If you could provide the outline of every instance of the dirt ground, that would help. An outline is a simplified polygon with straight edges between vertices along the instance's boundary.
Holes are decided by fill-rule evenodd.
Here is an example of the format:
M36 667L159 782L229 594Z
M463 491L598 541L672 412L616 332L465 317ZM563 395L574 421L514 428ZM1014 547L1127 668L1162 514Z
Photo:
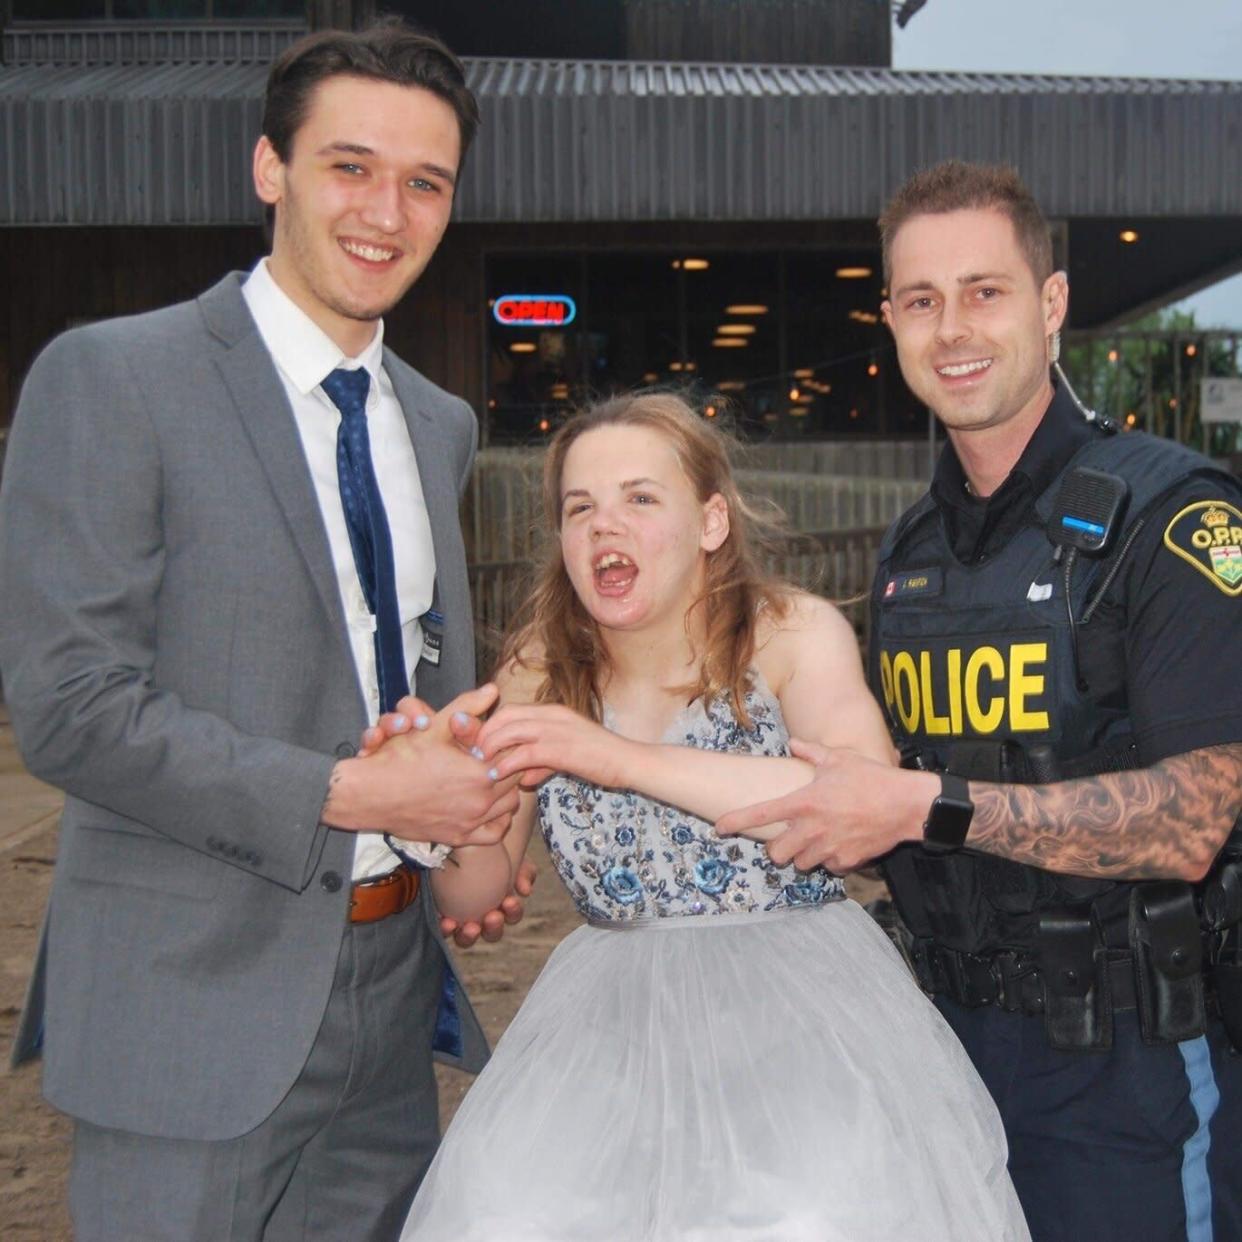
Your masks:
M61 1242L72 1237L63 1198L69 1153L69 1124L41 1100L38 1064L11 1071L6 1066L29 975L55 857L59 796L24 773L13 749L9 724L0 704L0 1059L0 1207L0 1237L7 1242ZM489 1037L495 1042L508 1024L551 950L580 921L538 844L534 856L541 873L524 921L497 945L483 945L458 955L464 982ZM471 1081L470 1076L440 1067L439 1076L442 1123L447 1124ZM851 888L860 899L868 900L878 886L864 882Z

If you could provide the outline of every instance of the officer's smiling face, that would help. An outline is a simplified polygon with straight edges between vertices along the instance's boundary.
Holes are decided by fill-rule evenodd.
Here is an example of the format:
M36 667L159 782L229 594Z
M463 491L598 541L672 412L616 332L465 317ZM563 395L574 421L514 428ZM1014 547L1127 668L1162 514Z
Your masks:
M1062 325L1068 301L1064 273L1055 273L1042 283L1034 275L1009 218L997 209L984 208L914 216L899 228L890 246L890 296L881 309L894 336L903 375L911 390L938 415L950 431L970 431L1007 425L1014 434L1029 437L1050 401L1048 336Z

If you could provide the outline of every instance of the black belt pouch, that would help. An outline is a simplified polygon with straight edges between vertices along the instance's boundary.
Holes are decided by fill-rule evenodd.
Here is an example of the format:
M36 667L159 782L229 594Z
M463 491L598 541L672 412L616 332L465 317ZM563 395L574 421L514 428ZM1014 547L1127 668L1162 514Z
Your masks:
M1041 911L1039 925L1040 970L1044 983L1044 1023L1050 1046L1061 1050L1102 1051L1111 1048L1113 1036L1112 1005L1106 954L1089 913L1064 908Z
M1147 1043L1171 1043L1201 1036L1206 1028L1202 951L1199 924L1191 885L1178 881L1159 881L1135 885L1131 894L1129 918L1130 941L1135 958L1137 1002L1142 1037Z

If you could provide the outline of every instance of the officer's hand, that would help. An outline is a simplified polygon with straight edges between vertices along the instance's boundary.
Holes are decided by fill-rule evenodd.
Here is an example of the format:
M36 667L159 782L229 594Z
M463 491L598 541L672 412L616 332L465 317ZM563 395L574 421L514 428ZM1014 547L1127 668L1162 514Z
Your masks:
M748 834L769 824L784 822L789 826L766 844L769 857L778 867L792 863L803 871L819 865L841 876L883 855L904 840L920 840L929 805L939 792L939 780L933 773L904 771L843 748L830 748L791 738L791 752L814 766L817 773L810 783L785 796L728 813L716 825L719 835Z
M489 912L479 921L471 921L461 924L450 918L440 918L441 933L446 937L451 936L459 947L468 948L474 945L481 936L485 942L496 943L503 937L505 927L520 922L524 913L524 899L532 892L537 873L533 864L527 860L522 860L515 878L513 892L502 900L498 908Z

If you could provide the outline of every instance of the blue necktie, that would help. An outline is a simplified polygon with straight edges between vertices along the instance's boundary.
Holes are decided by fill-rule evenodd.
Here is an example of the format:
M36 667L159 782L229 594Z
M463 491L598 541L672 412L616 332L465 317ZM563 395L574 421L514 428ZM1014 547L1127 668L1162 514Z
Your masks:
M352 370L335 369L322 382L322 387L342 414L337 439L337 467L339 488L355 563L366 602L376 620L375 645L380 712L393 711L398 699L410 693L397 596L391 534L373 466L365 410L371 376L363 368Z
M370 378L366 369L346 370L337 368L324 379L321 386L342 414L337 441L338 483L355 564L366 601L376 620L375 645L380 712L393 710L398 700L410 691L405 663L390 530L373 466L365 410ZM464 1043L455 973L446 957L433 1040L433 1050L459 1057L463 1055ZM416 865L386 832L383 837L395 854L411 865Z

